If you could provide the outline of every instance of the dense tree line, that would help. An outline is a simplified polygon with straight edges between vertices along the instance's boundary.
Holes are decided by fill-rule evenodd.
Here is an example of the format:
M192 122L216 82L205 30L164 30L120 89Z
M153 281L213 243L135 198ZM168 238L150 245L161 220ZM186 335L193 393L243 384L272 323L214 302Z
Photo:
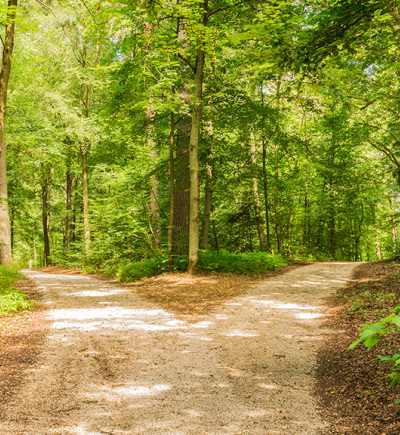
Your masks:
M168 253L171 264L175 255L189 255L189 272L197 273L198 250L265 251L304 259L373 260L391 256L398 251L399 182L400 178L399 133L399 5L397 1L340 1L319 2L203 0L101 2L89 0L18 2L11 0L0 8L4 28L2 66L0 77L0 195L3 199L0 214L1 262L10 263L12 250L14 261L36 264L83 264L94 269L121 262L138 260ZM6 177L6 147L8 187Z

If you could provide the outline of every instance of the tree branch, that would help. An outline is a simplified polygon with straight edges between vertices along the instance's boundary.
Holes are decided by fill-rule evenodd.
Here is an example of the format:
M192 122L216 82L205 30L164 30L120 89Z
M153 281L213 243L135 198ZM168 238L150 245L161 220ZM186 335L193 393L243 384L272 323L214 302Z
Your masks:
M187 59L179 53L178 52L178 57L184 61L192 70L194 73L195 71L195 67L193 67L191 63L190 63L188 59Z
M81 0L81 1L91 16L99 32L100 32L100 29L98 24L93 14L90 10L88 6L86 4L84 0Z

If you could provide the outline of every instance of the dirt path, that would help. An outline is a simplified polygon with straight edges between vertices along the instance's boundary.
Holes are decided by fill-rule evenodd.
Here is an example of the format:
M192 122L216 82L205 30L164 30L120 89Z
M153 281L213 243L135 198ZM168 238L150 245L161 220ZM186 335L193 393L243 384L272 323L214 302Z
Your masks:
M26 385L1 412L0 435L25 434L29 435L72 434L80 435L125 434L158 435L243 434L260 435L275 434L312 435L324 424L320 419L311 391L314 384L315 352L324 331L318 328L318 318L322 313L324 298L348 280L355 263L319 263L297 269L281 276L270 278L246 295L231 300L197 323L186 323L126 290L94 279L81 276L53 275L27 271L27 275L44 289L52 323L42 356L37 364L27 375Z

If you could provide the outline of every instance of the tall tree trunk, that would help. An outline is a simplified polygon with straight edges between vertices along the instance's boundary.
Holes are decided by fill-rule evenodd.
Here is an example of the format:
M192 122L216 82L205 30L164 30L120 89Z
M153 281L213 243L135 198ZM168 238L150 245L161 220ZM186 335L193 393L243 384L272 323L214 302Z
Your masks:
M150 206L151 216L153 223L155 234L155 248L158 249L161 237L160 218L160 213L159 204L157 199L158 195L158 186L159 182L155 173L151 177L151 185ZM148 135L147 143L151 153L151 158L153 162L154 168L156 167L158 155L156 144L154 139L155 135L155 129L152 123L154 118L152 108L148 106L147 109Z
M207 250L208 246L209 225L212 196L212 170L211 159L208 155L206 166L206 175L205 194L204 215L203 219L202 236L202 249Z
M182 118L176 125L177 132L176 137L175 168L174 172L175 176L174 201L173 226L173 238L172 251L174 255L181 255L188 254L189 217L190 201L189 151L190 129L190 119L187 115ZM183 99L188 105L190 102L186 87L182 92Z
M391 223L392 231L391 229L392 237L392 243L393 247L392 249L394 253L396 252L397 238L397 230L395 216L394 210L393 199L391 196L389 199L390 213L391 219Z
M198 152L200 132L202 97L203 76L205 59L205 53L202 47L197 49L195 74L194 93L194 99L192 113L192 120L189 153L190 183L190 207L189 230L189 263L188 272L191 274L197 274L198 270L199 246L199 187L200 177ZM202 24L205 25L205 15L203 13ZM204 4L205 9L208 5Z
M383 259L382 258L380 246L379 233L377 228L374 222L374 228L373 226L375 237L375 249L376 255L379 261Z
M73 208L72 229L72 241L76 243L77 237L77 225L78 205L78 188L79 183L78 176L74 176L74 191L75 189L74 198Z
M271 242L270 232L269 211L269 205L268 186L268 182L266 168L266 142L264 137L262 142L263 148L263 182L264 194L265 206L266 224L267 246L268 251L272 253L273 253Z
M49 229L50 219L50 186L51 182L50 167L46 164L42 164L42 222L43 226L44 246L44 266L49 265L50 247Z
M86 149L82 149L82 193L83 215L83 231L84 247L86 252L89 252L90 248L90 233L89 214L89 210L88 187L88 174L87 157L88 153Z
M328 248L329 252L334 259L335 257L335 216L334 203L333 180L334 179L330 178L329 183L329 211L328 234Z
M5 139L5 121L7 102L7 96L9 80L11 69L11 63L14 44L15 20L15 9L19 0L9 0L8 5L7 22L2 57L2 62L0 76L0 144L1 148L0 155L0 264L6 265L10 265L12 261L11 238L9 211L8 203L7 182L6 142Z
M70 248L72 240L72 228L73 224L72 207L72 195L73 177L71 171L71 157L67 154L67 160L66 183L66 209L65 232L65 246L68 250Z
M190 198L189 150L191 122L190 116L185 113L183 109L178 115L179 120L176 125L176 138L174 175L175 179L174 196L173 235L172 251L173 255L181 255L188 254L189 237L189 220ZM184 50L189 48L189 41L186 34L183 20L178 17L177 22L176 34L177 40L182 41ZM185 83L178 93L179 94L184 106L190 107L189 88ZM180 68L182 77L189 66L177 55L181 62ZM176 0L177 6L181 0Z
M264 132L265 124L265 117L263 112L262 119L263 134L262 141L262 156L263 178L263 185L265 206L266 226L267 244L267 248L269 252L273 253L271 242L270 231L269 208L268 185L267 173L266 168L266 147L265 130ZM264 100L263 83L262 80L260 85L261 103L263 110L264 108Z
M266 250L265 238L262 224L262 220L260 210L260 203L258 189L258 180L256 174L256 144L254 132L252 127L251 134L251 157L253 169L253 190L255 209L257 225L260 247L262 251Z
M211 203L212 221L213 233L214 239L213 237L214 244L213 248L218 251L219 249L219 247L217 235L215 222L214 215L214 208L212 203Z
M277 101L276 105L277 113L276 129L275 146L274 179L275 184L274 187L274 200L275 222L275 230L277 242L277 247L278 253L282 253L283 247L282 242L280 213L279 206L279 134L280 130L279 125L280 96L280 89L281 83L279 78L277 86Z
M175 124L174 113L175 112L171 111L171 121L169 141L169 157L170 175L170 209L168 227L168 263L170 270L173 265L173 234L174 212L174 132Z
M305 246L306 246L307 242L307 235L308 227L307 223L308 209L308 184L307 182L305 186L304 205L304 213L303 224L303 228L302 245Z
M88 184L88 169L87 160L89 149L89 144L85 142L82 146L82 196L83 218L83 235L84 249L87 254L90 250L90 234L89 211ZM91 104L90 91L90 87L89 83L85 82L83 88L83 114L85 118L89 118ZM84 70L88 68L87 53L87 49L84 41L82 44L82 58L83 62L82 66Z

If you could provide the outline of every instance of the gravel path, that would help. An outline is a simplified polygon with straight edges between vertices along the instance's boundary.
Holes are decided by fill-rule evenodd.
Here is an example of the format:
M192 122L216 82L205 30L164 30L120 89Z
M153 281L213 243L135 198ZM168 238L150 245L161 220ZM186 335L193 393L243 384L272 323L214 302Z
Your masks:
M323 425L312 395L317 344L325 332L318 327L325 298L349 279L355 263L315 263L267 280L245 295L229 301L197 323L187 323L124 289L88 277L46 274L30 271L24 272L43 289L50 319L52 323L41 358L28 374L26 384L1 413L0 435L32 434L39 435L62 434L91 435L111 434L172 435L222 434L259 435L275 434L312 435Z

